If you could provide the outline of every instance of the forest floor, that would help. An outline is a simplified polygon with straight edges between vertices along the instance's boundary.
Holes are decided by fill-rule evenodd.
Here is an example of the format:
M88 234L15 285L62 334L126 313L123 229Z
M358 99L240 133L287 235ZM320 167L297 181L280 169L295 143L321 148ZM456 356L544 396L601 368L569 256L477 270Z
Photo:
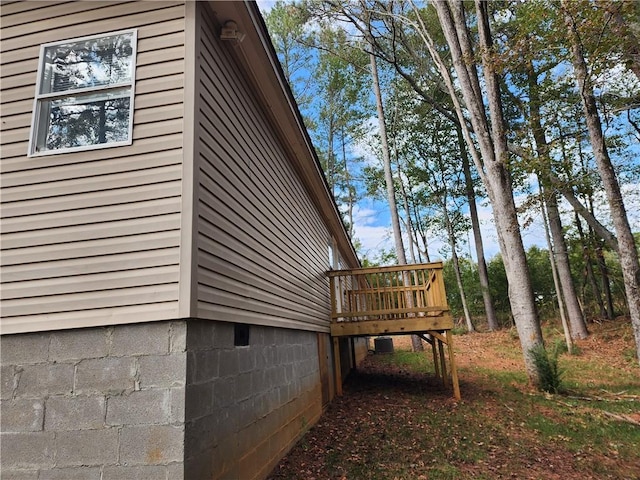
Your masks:
M404 337L394 337L395 354L369 354L358 370L350 375L344 386L344 395L332 401L324 414L272 472L270 480L291 479L309 480L410 479L426 480L449 479L537 479L543 480L640 479L640 368L635 357L635 344L629 320L618 320L589 325L590 338L577 342L576 355L560 354L559 363L563 371L563 392L555 395L542 393L528 385L517 335L513 330L457 335L453 338L463 400L457 402L434 376L430 347L423 354L410 352L410 341ZM546 343L563 342L561 332L554 326L544 326Z

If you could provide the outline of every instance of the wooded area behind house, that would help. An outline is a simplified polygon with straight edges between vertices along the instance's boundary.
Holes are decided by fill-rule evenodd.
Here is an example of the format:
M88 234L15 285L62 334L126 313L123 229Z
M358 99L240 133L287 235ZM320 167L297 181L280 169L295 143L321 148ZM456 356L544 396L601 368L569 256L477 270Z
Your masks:
M389 205L394 250L378 252L360 251L364 264L427 262L444 255L448 295L452 310L470 332L482 321L490 331L514 323L519 335L529 380L538 382L532 352L544 343L540 320L561 317L566 343L589 336L589 321L627 316L632 324L637 348L640 353L640 273L636 211L640 171L640 4L620 1L440 1L434 2L361 0L354 2L318 1L276 1L264 15L284 72L299 104L345 222L357 247L357 213L363 199L376 199ZM501 254L485 259L483 221L478 212L490 204ZM523 238L532 224L543 225L546 243L526 249Z

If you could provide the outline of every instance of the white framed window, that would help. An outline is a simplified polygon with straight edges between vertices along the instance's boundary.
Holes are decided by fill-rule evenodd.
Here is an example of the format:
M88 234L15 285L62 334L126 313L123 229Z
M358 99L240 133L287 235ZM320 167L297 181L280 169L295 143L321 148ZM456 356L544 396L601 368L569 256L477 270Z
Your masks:
M132 143L133 108L137 30L127 30L67 40L41 45L28 156L73 152L83 150L128 145Z

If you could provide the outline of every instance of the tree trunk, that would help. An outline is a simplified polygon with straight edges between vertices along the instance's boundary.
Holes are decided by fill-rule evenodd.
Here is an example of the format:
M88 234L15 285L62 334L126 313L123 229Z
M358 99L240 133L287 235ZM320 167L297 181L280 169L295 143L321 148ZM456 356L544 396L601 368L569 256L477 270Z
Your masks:
M419 213L416 207L414 201L414 214L416 221L414 225L415 227L415 231L416 237L419 235L422 242L424 248L423 252L425 257L425 262L430 264L430 257L428 249L428 243L427 238L426 231L425 227L420 219ZM416 241L417 245L419 243Z
M579 304L574 282L571 273L569 258L557 203L557 197L555 191L546 195L546 205L552 241L553 251L553 260L556 266L559 279L571 329L572 339L582 339L587 338L588 332L582 310Z
M456 249L457 245L456 244L455 234L446 206L446 196L443 202L443 214L449 240L449 242L452 252L452 260L457 284L463 310L463 312L468 332L472 333L476 331L475 327L474 327L468 307L466 295L464 290L460 268L459 260Z
M602 282L602 289L604 296L605 318L612 320L615 316L612 293L611 291L609 273L603 253L601 245L598 244L595 250L597 262L600 271Z
M376 57L370 53L370 61L374 92L376 98L376 102L380 136L383 159L383 164L387 195L390 211L391 220L398 265L405 265L407 263L401 231L399 218L395 196L395 192L392 172L389 146L386 131L385 119L380 86L377 68ZM413 351L423 351L424 347L420 338L416 335L411 335ZM409 294L407 298L407 306L411 308L413 304L412 298ZM409 279L404 279L408 285Z
M489 276L484 254L483 242L477 208L475 192L472 179L469 158L465 147L464 138L459 124L456 122L456 129L464 174L466 195L469 206L469 213L471 220L477 259L479 282L481 287L485 312L489 330L495 332L499 327L496 314L489 288Z
M575 222L582 247L583 259L585 266L584 276L586 277L585 282L585 289L587 281L591 288L592 294L599 308L600 318L606 318L607 314L602 299L601 293L599 288L593 271L593 267L591 262L590 247L590 239L586 238L583 229L578 213L576 211L575 216Z
M585 339L588 334L582 310L579 304L573 279L571 273L568 253L565 240L558 205L556 190L547 191L545 185L549 183L548 174L538 175L544 200L541 208L546 208L549 229L551 234L550 245L550 253L552 253L552 263L558 277L571 329L572 338ZM530 99L530 121L538 157L541 161L543 172L551 172L551 162L549 156L549 148L541 120L540 107L540 100L537 94L538 78L532 62L529 62L527 75ZM558 295L559 303L563 300Z
M603 301L601 302L604 307L604 314L600 316L609 320L615 319L615 312L613 302L613 297L611 289L611 283L608 270L603 252L603 245L604 241L596 237L592 229L590 227L589 232L590 247L592 246L598 268L600 273ZM587 201L590 213L594 211L593 198L590 194ZM620 253L616 250L618 254Z
M349 238L353 240L354 232L354 228L353 211L356 200L356 192L351 182L351 178L348 166L344 128L343 125L341 132L342 158L344 169L344 175L347 192L347 217Z
M387 197L390 210L391 221L397 258L400 265L406 264L406 258L395 195L395 191L392 171L389 146L387 136L383 105L377 68L376 57L370 53L370 62L372 74L374 93L376 101L379 131L383 160L383 166Z
M402 196L403 206L405 213L405 230L407 233L408 247L411 263L415 265L416 261L414 242L414 238L412 234L413 230L410 205L408 197L402 177L399 159L397 165L397 173L400 190Z
M551 174L551 181L572 207L587 223L592 230L601 238L602 238L611 249L618 252L618 242L616 237L603 225L598 221L590 210L582 204L582 203L575 195L572 189L563 185L561 181L557 179Z
M106 100L100 103L99 113L98 126L98 143L101 144L106 143Z
M598 169L608 200L610 211L618 242L618 250L631 321L635 335L637 356L638 363L640 363L640 264L634 238L629 224L620 189L615 172L608 153L602 129L592 85L590 84L586 62L583 55L576 26L570 13L569 6L567 0L562 1L566 24L569 31L570 45L578 90L581 98L592 148Z
M335 156L333 143L334 141L334 133L333 114L328 123L328 136L327 140L328 144L327 155L327 174L329 186L334 199L336 195L335 183L336 185L336 180L335 176L336 166Z
M512 311L522 347L526 371L531 382L538 383L538 375L531 352L534 347L543 344L542 335L537 313L514 201L510 176L507 165L508 161L507 142L498 80L490 55L492 43L488 25L488 13L484 4L476 0L483 70L491 121L490 127L475 67L465 60L474 58L474 53L470 46L470 35L465 22L462 2L439 1L434 4L447 41L461 90L484 162L475 164L479 170L485 169L483 177L492 206L495 223L509 286L509 297ZM472 141L465 137L470 149L475 148ZM478 156L474 156L474 161L479 162ZM460 118L461 125L466 119Z
M571 336L571 332L566 318L562 291L560 286L560 282L557 271L553 244L551 240L548 217L545 213L546 208L543 191L541 191L541 208L543 219L546 240L548 245L551 269L554 283L554 287L556 291L560 316L568 352L571 353L573 349L573 344Z

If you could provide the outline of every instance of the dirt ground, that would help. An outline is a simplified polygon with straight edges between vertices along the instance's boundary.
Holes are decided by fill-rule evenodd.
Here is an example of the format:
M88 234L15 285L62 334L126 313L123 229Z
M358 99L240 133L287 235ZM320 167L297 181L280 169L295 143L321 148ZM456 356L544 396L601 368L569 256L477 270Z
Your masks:
M544 425L532 429L532 419L540 417L567 423L567 428L578 431L586 417L602 422L601 415L586 411L584 406L558 414L557 402L572 402L563 398L544 399L544 395L536 391L522 380L524 369L518 341L512 331L454 336L454 343L463 399L458 403L431 373L416 373L380 359L381 355L370 355L345 384L343 396L335 399L320 420L275 468L269 479L339 480L378 479L509 479L574 480L605 479L640 480L640 454L631 454L640 444L617 445L612 440L595 440L582 450L570 447L569 437L559 434L544 434ZM640 380L640 367L628 358L635 344L625 323L608 322L590 326L592 333L589 339L579 342L580 360L586 366L566 381L575 385L592 382L602 391L610 383L613 389L618 387L616 373L610 378L596 367L604 363L627 378ZM640 426L624 421L621 426L631 438L640 440ZM409 337L394 337L395 350L410 349ZM638 408L625 417L631 422L640 420L640 396L635 395Z

